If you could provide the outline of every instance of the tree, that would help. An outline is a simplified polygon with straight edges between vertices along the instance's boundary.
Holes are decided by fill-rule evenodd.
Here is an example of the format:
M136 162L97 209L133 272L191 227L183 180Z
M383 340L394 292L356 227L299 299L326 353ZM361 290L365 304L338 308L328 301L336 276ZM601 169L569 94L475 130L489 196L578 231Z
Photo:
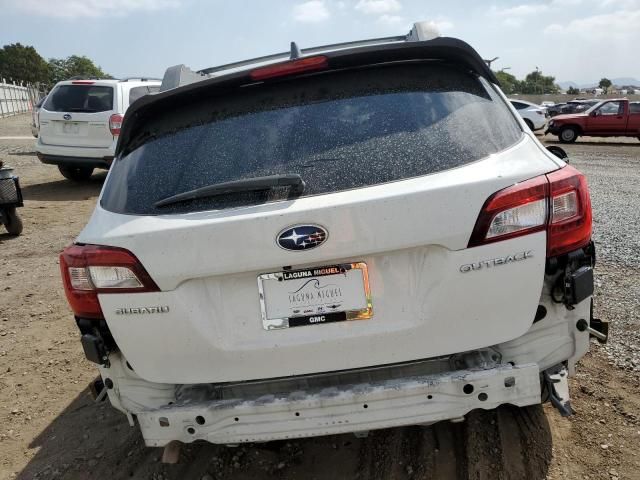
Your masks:
M612 86L612 81L607 78L602 78L599 83L599 87L603 89L604 93L608 93L609 88Z
M51 58L49 61L49 70L50 74L49 79L50 84L53 85L58 82L76 76L103 78L112 78L109 74L105 73L100 67L94 64L92 60L85 56L73 55L65 59L59 59Z
M567 94L572 95L578 95L580 92L581 91L577 88L573 87L569 87L566 92Z
M68 77L66 73L66 59L59 59L51 58L48 63L49 69L49 76L48 80L51 87L59 81L67 79Z
M521 88L521 82L517 80L515 76L502 70L500 71L494 72L504 93L508 95L515 93L519 93Z
M5 45L0 51L0 77L12 80L18 82L41 83L46 83L49 76L49 68L47 63L37 52L32 46L26 46L19 43Z
M551 76L543 76L539 69L528 74L527 75L522 83L522 93L529 94L558 94L559 88L555 83L555 77Z

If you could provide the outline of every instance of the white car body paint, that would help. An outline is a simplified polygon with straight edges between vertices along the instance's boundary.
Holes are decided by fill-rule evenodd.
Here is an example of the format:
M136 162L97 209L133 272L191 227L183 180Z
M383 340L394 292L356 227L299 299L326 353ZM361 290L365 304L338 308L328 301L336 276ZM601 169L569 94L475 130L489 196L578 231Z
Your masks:
M541 402L540 373L564 362L570 374L588 348L589 332L576 329L577 320L589 318L590 298L569 309L551 299L551 286L556 278L545 273L547 234L543 231L468 249L470 235L485 201L497 191L560 168L566 164L547 151L527 129L524 120L497 89L523 131L520 140L509 148L466 165L424 176L350 190L240 208L166 215L136 215L112 213L99 204L76 242L124 248L134 253L161 291L144 293L111 293L98 295L104 318L119 348L99 370L113 385L107 392L113 406L138 421L147 446L163 446L174 440L185 442L201 440L224 444L296 438L433 422L460 417L476 408L493 408L506 403L523 406ZM265 331L257 282L261 274L357 262L367 264L373 314L372 318ZM276 245L277 234L297 224L322 226L329 233L323 244L308 251L288 251ZM538 305L545 306L547 314L534 323ZM482 262L482 268L465 268Z

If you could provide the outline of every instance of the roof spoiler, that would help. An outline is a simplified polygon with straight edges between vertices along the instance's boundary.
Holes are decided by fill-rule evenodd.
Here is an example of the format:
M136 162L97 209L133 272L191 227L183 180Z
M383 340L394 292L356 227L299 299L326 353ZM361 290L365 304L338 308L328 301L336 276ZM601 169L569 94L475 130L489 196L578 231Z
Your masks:
M208 97L236 91L257 81L251 77L251 71L257 68L304 57L308 55L321 55L326 58L330 70L340 70L355 67L401 61L430 60L453 62L495 84L499 82L487 64L471 46L459 39L439 36L432 23L415 24L407 35L336 44L306 49L300 49L294 42L289 51L245 61L194 71L183 65L173 66L166 71L159 93L143 96L134 102L127 111L116 148L116 155L129 152L156 135L156 127L148 125L147 121L160 122L166 131L175 118L167 118L157 113L174 110L188 104L201 104L203 95Z
M339 43L304 49L300 49L295 42L291 42L291 50L289 51L203 69L198 71L194 71L182 64L169 67L165 72L160 89L162 91L197 82L249 66L262 66L267 64L299 58L303 56L344 49L362 47L367 47L395 43L433 40L441 35L433 22L416 22L408 34L400 36L385 37L356 41Z

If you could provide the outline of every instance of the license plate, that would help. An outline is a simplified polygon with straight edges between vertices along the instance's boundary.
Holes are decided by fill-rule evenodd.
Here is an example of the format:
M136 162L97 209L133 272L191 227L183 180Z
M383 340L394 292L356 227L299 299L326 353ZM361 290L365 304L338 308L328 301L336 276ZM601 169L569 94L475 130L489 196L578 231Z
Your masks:
M79 132L79 123L66 122L62 124L62 129L64 134L78 134Z
M368 278L367 265L361 262L356 263L314 267L300 270L290 270L264 274L258 276L258 282L263 328L269 330L353 320L362 320L371 318L373 314Z

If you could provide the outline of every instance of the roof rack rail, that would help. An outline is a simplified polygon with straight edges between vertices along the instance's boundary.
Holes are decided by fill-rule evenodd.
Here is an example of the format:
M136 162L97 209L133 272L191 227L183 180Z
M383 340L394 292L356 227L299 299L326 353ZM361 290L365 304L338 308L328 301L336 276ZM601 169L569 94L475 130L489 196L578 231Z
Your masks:
M405 35L385 37L331 44L309 48L299 48L295 42L291 42L291 48L287 51L207 68L195 72L185 65L177 65L168 68L162 80L160 91L164 91L169 89L203 80L217 73L244 67L298 58L302 56L343 49L363 47L403 42L432 40L440 35L432 22L416 22L410 32Z

